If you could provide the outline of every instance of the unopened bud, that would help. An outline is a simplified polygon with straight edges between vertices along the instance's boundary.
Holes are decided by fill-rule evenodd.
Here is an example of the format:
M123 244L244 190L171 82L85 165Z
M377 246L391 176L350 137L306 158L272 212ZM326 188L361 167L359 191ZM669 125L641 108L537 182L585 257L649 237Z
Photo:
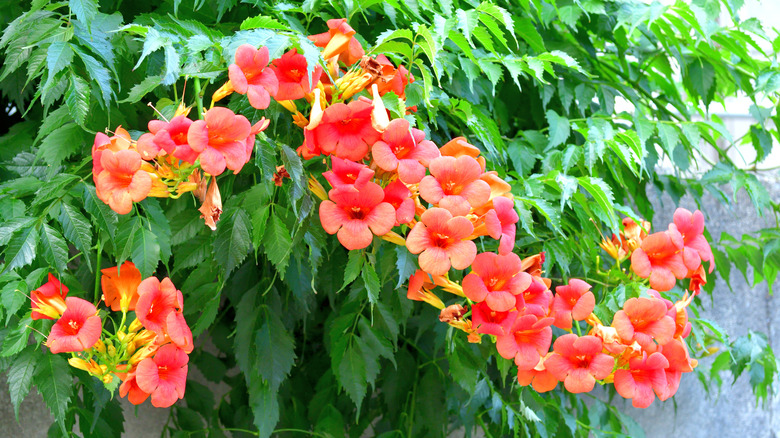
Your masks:
M101 354L105 354L106 352L106 347L102 340L98 340L93 347L97 352Z
M143 324L136 318L130 325L128 329L129 332L136 332L143 328Z

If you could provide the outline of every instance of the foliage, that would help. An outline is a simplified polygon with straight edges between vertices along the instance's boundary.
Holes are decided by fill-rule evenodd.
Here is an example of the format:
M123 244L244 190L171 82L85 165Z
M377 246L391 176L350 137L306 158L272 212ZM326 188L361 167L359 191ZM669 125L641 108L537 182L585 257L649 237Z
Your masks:
M435 436L478 427L493 435L585 436L592 433L642 434L633 420L600 399L591 404L560 389L544 396L517 384L511 362L501 359L490 342L470 345L462 334L437 320L436 312L406 299L398 290L414 272L416 258L381 241L364 250L347 251L323 231L306 178L325 169L320 160L302 161L293 151L304 139L285 108L275 103L262 112L250 107L246 97L233 94L226 105L251 120L270 119L270 127L258 137L252 157L240 173L219 176L225 211L214 232L205 227L193 203L175 199L144 200L128 215L118 215L98 198L89 172L93 134L121 125L137 140L155 114L146 104L151 101L161 117L171 119L180 100L193 107L223 84L237 48L244 43L267 46L273 59L295 46L313 70L320 53L304 36L326 31L325 20L346 16L369 54L385 54L397 65L405 65L418 80L406 88L405 106L418 108L409 119L439 146L461 134L482 150L490 168L511 184L519 219L517 253L524 256L546 252L545 272L558 285L575 276L591 282L604 312L614 313L639 290L621 290L602 264L601 233L620 233L620 216L652 220L655 213L647 192L670 194L675 203L688 194L699 206L706 194L729 204L744 189L760 214L777 216L780 209L759 181L760 164L780 137L776 108L780 77L776 56L780 43L754 19L739 20L740 0L699 0L665 5L628 0L430 1L267 2L218 0L140 2L35 0L3 3L0 85L7 131L0 138L0 217L2 347L0 351L15 410L34 384L56 416L52 435L78 426L84 436L120 435L122 411L99 382L28 341L40 344L51 323L30 318L25 296L44 282L47 272L56 273L73 295L97 301L100 269L131 260L145 275L169 276L186 296L185 317L199 339L189 361L211 382L228 384L225 397L214 397L204 385L188 380L185 400L171 409L170 436L180 431L219 436L232 429L291 436L301 429L322 436ZM755 332L733 340L713 322L693 318L692 356L703 357L717 344L721 350L709 369L698 371L706 385L720 385L722 370L748 374L758 400L767 400L778 366L764 336ZM754 284L775 282L780 264L777 227L750 237L721 236L714 260L726 280L731 263ZM744 137L734 139L711 108L738 94L750 97L757 122ZM728 153L738 147L755 150L755 160L740 168ZM277 187L272 178L282 164L292 179ZM403 118L406 108L387 98L390 114ZM712 293L714 277L704 288Z

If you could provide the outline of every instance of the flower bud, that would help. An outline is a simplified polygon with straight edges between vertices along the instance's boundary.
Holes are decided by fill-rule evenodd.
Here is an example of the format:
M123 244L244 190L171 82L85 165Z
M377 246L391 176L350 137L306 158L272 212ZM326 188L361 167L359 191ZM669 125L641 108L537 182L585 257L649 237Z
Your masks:
M129 332L138 332L142 327L143 329L143 324L136 318L130 325L128 329Z

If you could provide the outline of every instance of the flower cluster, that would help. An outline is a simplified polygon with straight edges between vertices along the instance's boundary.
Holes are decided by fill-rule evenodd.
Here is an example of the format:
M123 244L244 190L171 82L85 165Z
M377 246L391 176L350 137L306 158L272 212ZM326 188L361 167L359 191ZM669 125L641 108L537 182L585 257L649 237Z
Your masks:
M183 316L183 295L167 277L161 281L154 277L143 279L139 270L129 261L120 266L102 270L101 285L103 293L102 300L111 312L121 313L121 321L112 335L103 326L103 321L110 316L104 314L103 319L93 303L77 297L68 297L68 288L49 273L49 281L31 293L33 319L56 319L45 344L52 353L71 353L69 364L101 379L108 388L114 390L121 380L120 395L125 396L134 404L141 404L150 396L154 407L168 407L184 396L189 356L193 349L192 333ZM130 311L135 313L134 321L126 326Z
M200 209L205 224L215 230L222 206L216 179L209 185L209 176L216 177L228 169L238 173L249 160L254 148L256 135L268 127L269 121L263 118L253 126L247 118L222 107L213 107L201 115L201 120L188 119L189 108L180 106L171 120L151 120L148 124L148 131L134 141L125 129L119 126L111 137L103 133L97 133L92 149L93 173L97 196L119 214L128 214L132 209L133 203L141 201L149 196L179 198L183 193L192 192L203 205Z
M328 192L314 176L309 181L311 191L320 198L319 217L323 228L349 250L366 249L376 236L402 246L418 256L419 269L409 280L407 298L426 302L442 310L439 319L467 333L470 342L479 342L485 334L495 340L498 354L518 365L518 381L542 392L555 388L560 381L570 393L590 392L597 382L614 383L620 395L632 399L635 407L647 407L657 395L662 401L675 393L682 373L691 371L697 362L689 357L684 338L690 331L686 308L694 296L672 303L650 288L646 296L629 299L607 327L593 314L596 300L589 284L575 278L551 291L551 281L541 276L544 253L522 259L514 252L518 217L509 184L488 169L479 149L460 136L439 147L405 118L392 119L381 97L391 91L401 100L413 78L403 66L395 67L385 56L366 57L353 29L342 19L328 21L328 32L310 37L321 48L330 76L325 75L318 67L310 69L304 57L292 49L267 67L276 75L276 83L264 68L268 62L265 48L240 47L228 82L214 98L223 98L225 91L243 92L245 82L256 89L254 97L246 91L253 107L266 108L269 96L293 113L293 122L303 129L304 141L297 151L305 159L323 156L330 169L322 174L331 187ZM661 291L670 290L676 278L690 278L699 286L705 277L700 263L713 259L703 232L703 215L678 210L668 231L648 236L638 224L625 220L623 234L601 244L615 259L631 258L633 271L641 278L650 277L650 286ZM438 288L464 298L464 302L447 307L433 291ZM460 284L448 278L452 270L469 270ZM476 238L495 251L478 253ZM591 326L590 332L580 336L581 330L581 321ZM553 340L553 327L568 332ZM299 109L300 104L311 107L306 117Z

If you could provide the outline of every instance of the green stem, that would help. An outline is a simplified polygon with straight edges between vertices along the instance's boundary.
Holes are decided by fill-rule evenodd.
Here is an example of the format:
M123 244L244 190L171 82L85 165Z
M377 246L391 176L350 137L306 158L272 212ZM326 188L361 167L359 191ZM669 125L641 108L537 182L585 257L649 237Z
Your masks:
M201 88L200 79L195 77L194 82L194 87L196 95L196 100L198 111L198 118L201 119L203 118L203 96Z

